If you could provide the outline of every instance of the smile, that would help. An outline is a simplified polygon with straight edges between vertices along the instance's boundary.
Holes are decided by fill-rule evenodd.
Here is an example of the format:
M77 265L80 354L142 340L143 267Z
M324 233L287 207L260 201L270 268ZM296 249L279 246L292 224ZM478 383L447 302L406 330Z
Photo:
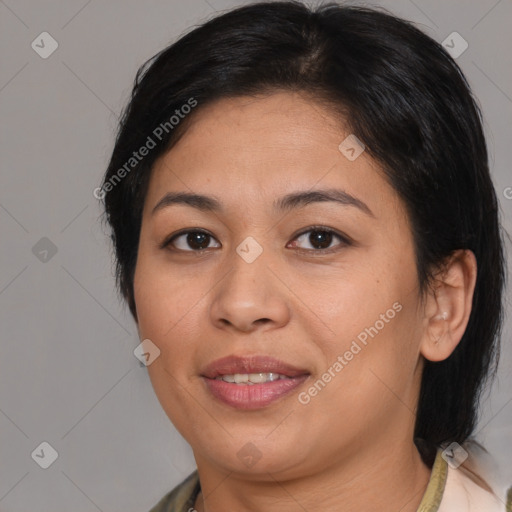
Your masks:
M230 356L215 361L206 367L201 374L206 386L207 392L217 400L236 409L251 410L264 408L291 393L309 377L309 372L268 356L252 356L246 357Z
M275 373L260 373L242 374L236 373L238 374L232 374L224 375L216 377L217 380L222 380L229 383L234 383L242 385L251 385L275 381L281 379L289 379L290 377L281 374Z

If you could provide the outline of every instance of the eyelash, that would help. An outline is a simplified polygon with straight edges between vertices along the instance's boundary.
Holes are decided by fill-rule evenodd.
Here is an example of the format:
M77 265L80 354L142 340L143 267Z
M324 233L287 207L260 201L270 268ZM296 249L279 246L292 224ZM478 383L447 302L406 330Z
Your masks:
M353 244L352 240L345 235L333 229L323 226L314 225L316 226L310 226L295 235L292 239L293 242L298 238L308 233L317 231L333 235L340 240L341 243L333 247L322 249L305 249L297 248L298 253L306 253L310 255L313 253L318 254L327 254L336 252L342 248ZM180 236L192 233L202 233L216 240L212 234L202 229L198 228L196 229L191 229L183 230L168 237L160 246L161 249L167 249L176 252L202 254L210 248L195 250L185 250L168 247Z

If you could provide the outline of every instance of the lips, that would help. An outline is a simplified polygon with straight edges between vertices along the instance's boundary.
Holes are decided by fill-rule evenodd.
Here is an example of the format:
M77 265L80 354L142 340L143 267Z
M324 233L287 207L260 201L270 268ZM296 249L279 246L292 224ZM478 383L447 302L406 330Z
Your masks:
M210 363L201 373L208 390L212 395L223 403L239 409L259 409L267 406L290 393L307 379L310 373L306 370L296 367L274 358L266 356L252 356L248 357L230 356ZM263 375L271 374L275 377L260 383L248 382L246 376Z
M275 373L289 377L294 377L310 373L307 370L298 368L271 357L265 356L252 356L248 357L228 356L217 360L208 365L202 372L202 376L211 379L224 375L241 374L270 373Z

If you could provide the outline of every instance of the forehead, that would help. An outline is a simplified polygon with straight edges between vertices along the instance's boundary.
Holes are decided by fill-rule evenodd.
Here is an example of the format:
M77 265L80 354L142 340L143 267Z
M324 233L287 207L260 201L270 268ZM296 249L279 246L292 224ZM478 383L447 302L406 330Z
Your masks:
M227 199L252 200L256 198L271 201L291 190L339 187L354 195L358 195L366 202L397 202L396 195L383 176L378 166L364 151L354 160L348 160L338 147L350 134L340 116L305 94L280 92L265 96L222 99L197 110L182 138L170 151L158 159L153 168L147 198L148 207L154 205L163 193L173 190L215 195Z
M222 149L228 157L235 149L258 156L275 155L284 150L290 153L298 153L304 155L306 148L326 149L342 135L343 120L308 96L302 93L277 92L266 96L226 98L220 100L197 110L186 133L178 144L183 150L196 145L200 139L202 147Z

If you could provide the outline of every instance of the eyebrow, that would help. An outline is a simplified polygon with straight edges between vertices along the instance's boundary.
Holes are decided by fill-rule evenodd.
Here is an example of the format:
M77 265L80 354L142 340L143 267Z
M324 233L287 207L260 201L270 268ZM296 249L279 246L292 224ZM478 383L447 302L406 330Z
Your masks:
M375 217L370 208L361 200L340 189L323 189L319 190L300 191L288 194L280 198L273 203L274 210L284 211L303 207L309 204L321 202L335 202L347 206L355 207L371 217ZM206 212L222 212L223 208L221 203L217 198L200 194L184 192L167 192L153 208L152 213L153 216L156 212L172 205L181 204L190 206Z

